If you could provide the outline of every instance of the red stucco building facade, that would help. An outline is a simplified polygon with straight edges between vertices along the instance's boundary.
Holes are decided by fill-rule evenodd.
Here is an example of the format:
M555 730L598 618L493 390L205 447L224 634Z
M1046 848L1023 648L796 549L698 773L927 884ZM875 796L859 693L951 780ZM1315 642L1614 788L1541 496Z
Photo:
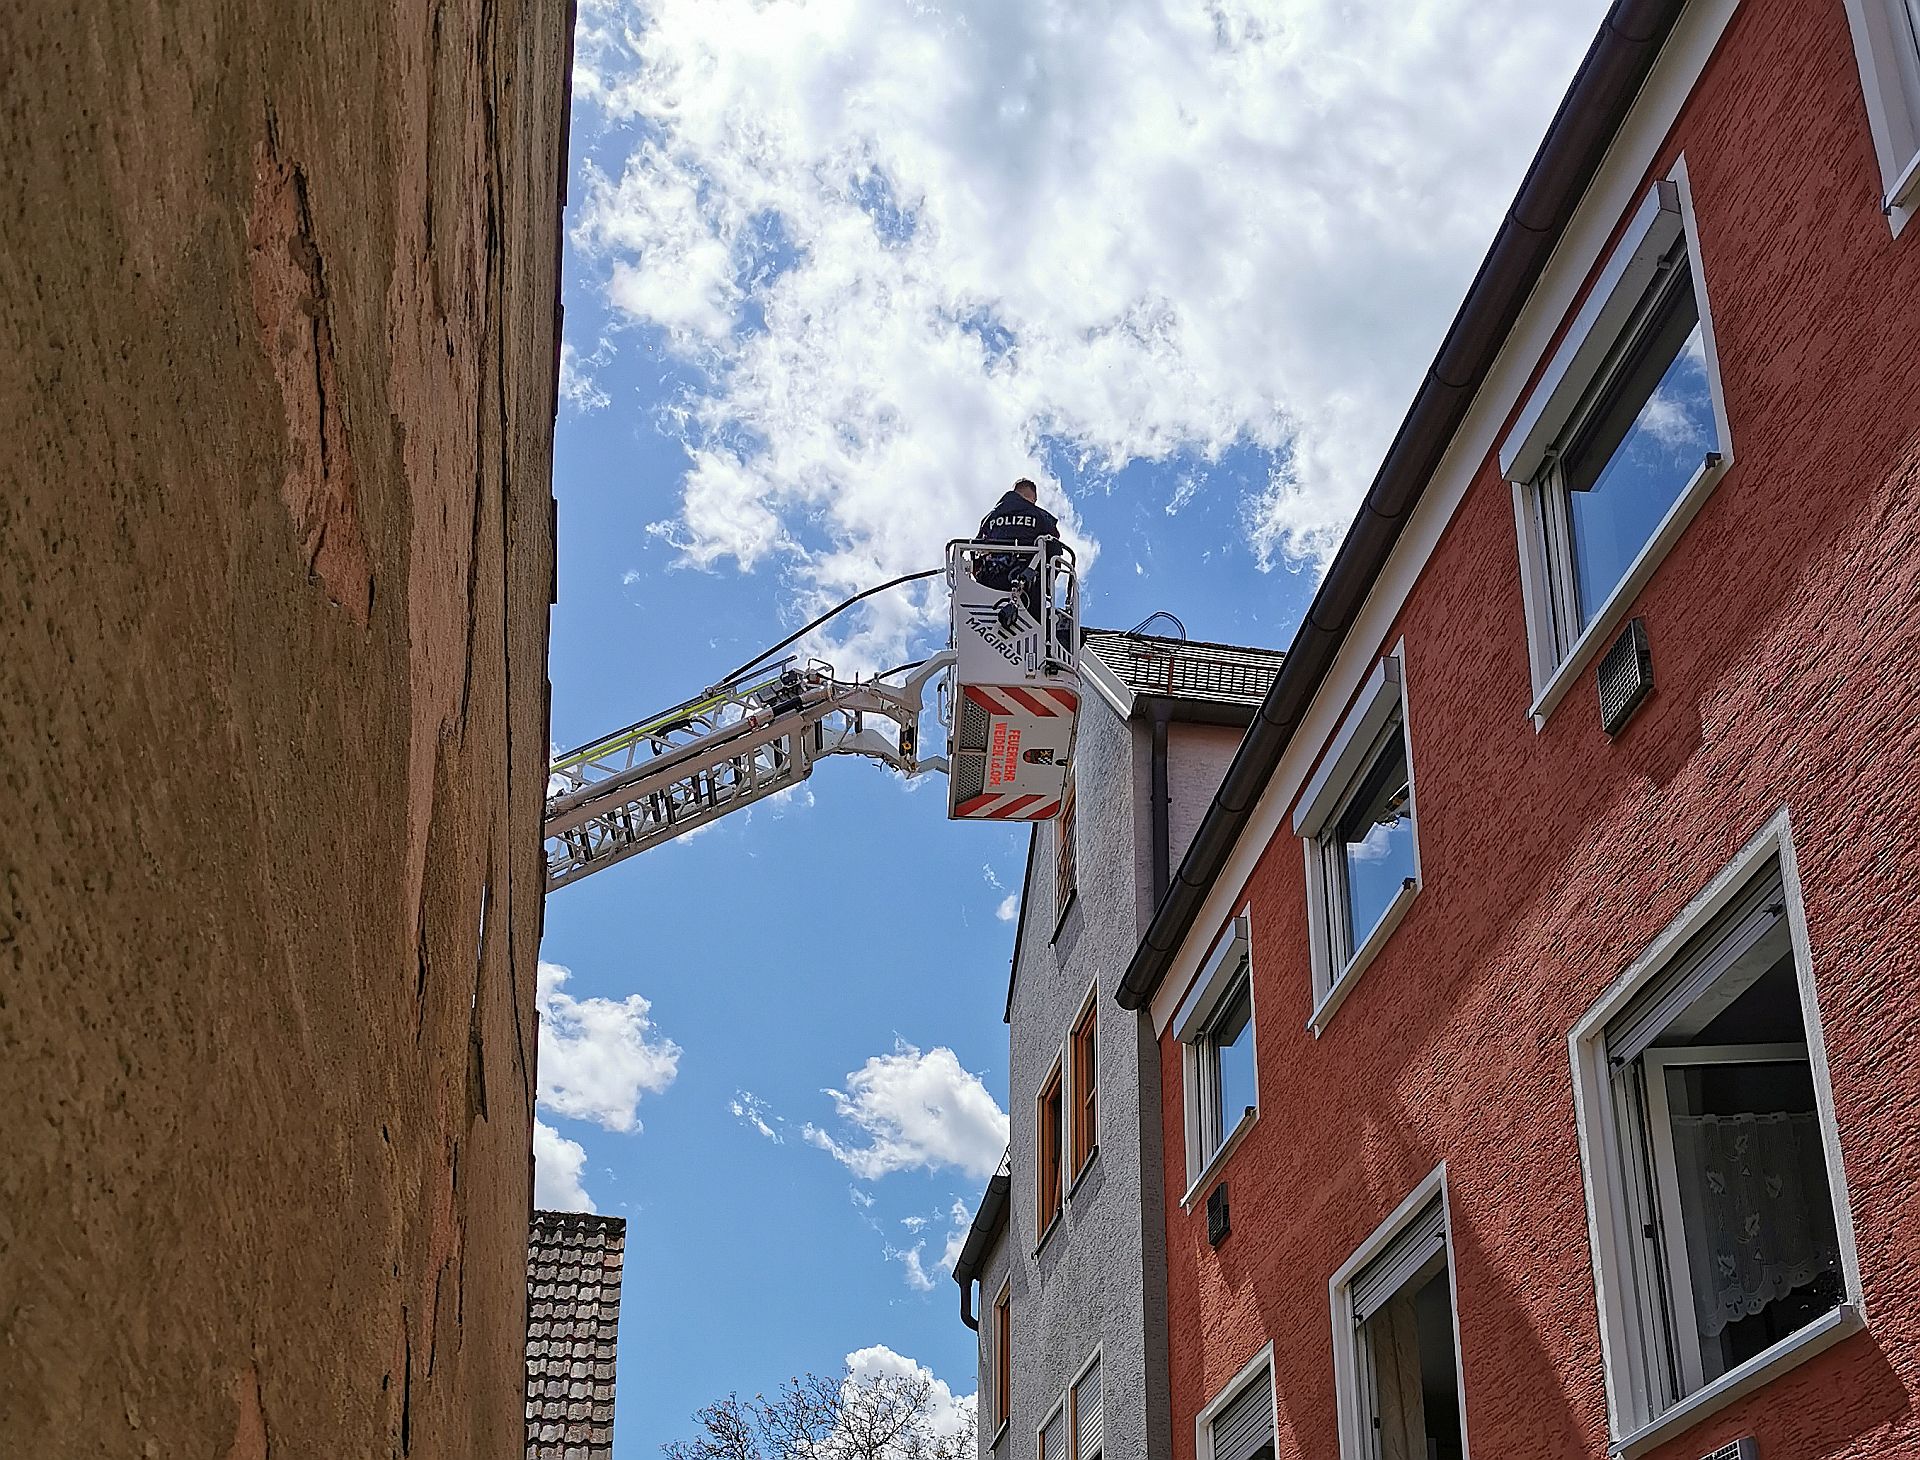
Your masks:
M1879 0L1694 0L1617 7L1528 184L1560 167L1567 202L1444 434L1345 617L1311 620L1290 660L1325 642L1317 682L1296 681L1293 722L1269 727L1259 796L1234 807L1230 782L1183 868L1186 916L1161 914L1121 996L1153 1017L1163 1064L1173 1455L1371 1455L1600 1456L1613 1452L1689 1460L1745 1438L1767 1460L1920 1454L1920 689L1920 233L1890 201L1903 100L1883 83L1902 8ZM1581 556L1558 631L1553 560L1605 491L1515 479L1533 457L1566 474L1611 436L1554 434L1648 361L1629 349L1649 270L1677 271L1701 318L1620 444L1679 441L1669 385L1700 372L1692 463L1641 539L1616 522L1615 567ZM1688 1256L1703 1205L1673 1144L1706 1130L1740 1148L1760 1125L1802 1142L1797 1177L1753 1167L1767 1210L1742 1219L1775 1256L1796 1240L1812 1252L1730 1319L1694 1316L1740 1290ZM1408 772L1335 858L1412 831L1411 870L1379 918L1329 930L1325 913L1370 867L1316 862L1384 725L1399 724ZM1399 1359L1423 1374L1427 1433L1411 1379L1395 1380L1383 1286L1395 1255L1413 1275L1445 1273L1432 1309L1453 1323L1409 1319ZM1611 735L1596 704L1600 657L1643 624L1652 692ZM1692 968L1740 935L1768 951L1767 973L1709 985ZM1581 174L1564 145L1611 67L1616 105ZM1209 1034L1209 1004L1237 975L1250 989L1249 1033ZM1258 1089L1246 1113L1197 1110L1244 1059ZM1646 1001L1682 975L1718 994L1719 1023L1673 994L1659 1024ZM1718 1109L1700 1089L1751 1079L1802 1087ZM1405 1247L1430 1199L1441 1257ZM1572 529L1534 521L1549 500L1572 504ZM1779 1236L1783 1201L1819 1231ZM1272 1419L1239 1422L1264 1378ZM1492 259L1461 319L1486 304Z

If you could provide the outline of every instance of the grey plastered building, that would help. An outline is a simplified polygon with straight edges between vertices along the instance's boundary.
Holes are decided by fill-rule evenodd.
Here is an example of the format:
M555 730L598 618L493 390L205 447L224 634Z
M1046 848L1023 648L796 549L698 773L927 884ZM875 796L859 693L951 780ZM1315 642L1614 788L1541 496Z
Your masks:
M1112 999L1161 893L1279 666L1277 652L1089 629L1081 654L1084 686L1071 790L1060 819L1036 826L1030 840L1008 995L1010 1144L1007 1159L985 1192L956 1268L963 1318L979 1331L981 1460L1164 1457L1171 1449L1166 1376L1164 1228L1158 1051L1151 1028Z

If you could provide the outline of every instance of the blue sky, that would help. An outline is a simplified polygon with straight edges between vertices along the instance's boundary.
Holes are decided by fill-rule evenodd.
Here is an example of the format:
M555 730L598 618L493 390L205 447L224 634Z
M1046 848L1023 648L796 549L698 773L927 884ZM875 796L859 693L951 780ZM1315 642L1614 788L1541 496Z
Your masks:
M936 561L1017 474L1034 475L1088 558L1087 619L1118 628L1171 609L1193 636L1284 647L1604 8L1598 1L1481 0L1055 5L979 0L961 10L880 0L582 0L570 168L564 390L557 442L561 596L552 618L553 737L561 749L680 700L847 592ZM649 1457L706 1401L809 1370L924 1364L968 1404L974 1356L943 1261L997 1154L1007 1101L1002 1008L1026 833L945 821L943 792L852 761L822 767L805 789L562 890L550 900L543 956L539 1197L629 1218L616 1452ZM894 662L945 638L937 597L894 593L815 644L848 670Z

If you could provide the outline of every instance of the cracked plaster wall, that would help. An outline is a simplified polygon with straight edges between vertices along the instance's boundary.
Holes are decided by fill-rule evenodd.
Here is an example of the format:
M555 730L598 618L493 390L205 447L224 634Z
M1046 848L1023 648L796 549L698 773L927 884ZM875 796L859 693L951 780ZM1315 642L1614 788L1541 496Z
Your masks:
M519 1456L546 710L545 641L553 568L549 484L570 7L495 0L379 5L352 0L234 0L208 7L44 2L0 9L0 421L0 1259L0 1454L41 1457Z

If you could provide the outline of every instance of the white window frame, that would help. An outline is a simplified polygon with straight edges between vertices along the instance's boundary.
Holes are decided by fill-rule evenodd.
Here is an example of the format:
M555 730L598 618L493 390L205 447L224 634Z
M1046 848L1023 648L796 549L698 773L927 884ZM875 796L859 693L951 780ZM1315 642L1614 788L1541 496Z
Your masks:
M1269 1392L1273 1429L1277 1445L1278 1432L1277 1379L1274 1370L1274 1344L1270 1341L1250 1359L1196 1415L1196 1460L1214 1460L1213 1421L1253 1383L1258 1382L1264 1369Z
M1371 1460L1375 1453L1371 1406L1360 1388L1367 1368L1361 1351L1352 1293L1354 1279L1377 1257L1437 1198L1441 1202L1463 1460L1470 1460L1469 1430L1459 1320L1458 1275L1446 1181L1445 1161L1422 1180L1329 1279L1339 1450L1342 1460Z
M1211 1181L1256 1121L1259 1106L1258 1013L1254 998L1250 911L1244 907L1228 926L1190 990L1173 1026L1182 1050L1186 1157L1188 1189L1181 1203L1189 1211L1200 1188ZM1217 1143L1208 1147L1204 1103L1218 1094L1209 1090L1207 1037L1218 1014L1240 986L1243 962L1250 1009L1248 1030L1249 1054L1253 1063L1254 1104L1218 1135Z
M1860 1271L1817 997L1801 887L1788 812L1783 807L1708 884L1594 1004L1569 1033L1569 1047L1599 1318L1612 1454L1636 1457L1866 1325ZM1750 886L1770 860L1778 863L1835 1221L1846 1296L1837 1308L1659 1412L1643 1376L1651 1298L1636 1285L1628 1252L1634 1240L1627 1177L1616 1168L1620 1138L1605 1038L1607 1026L1641 988L1663 971L1686 944ZM1700 1055L1695 1050L1675 1051L1684 1061Z
M1323 753L1318 769L1302 793L1293 817L1294 832L1302 839L1305 857L1313 1008L1307 1027L1318 1038L1353 985L1396 930L1421 887L1420 841L1412 741L1405 688L1405 640L1377 663ZM1336 852L1326 841L1351 797L1356 781L1365 773L1388 730L1397 720L1408 767L1414 871L1370 930L1345 930L1343 875L1331 865Z
M1102 1345L1097 1344L1068 1383L1064 1401L1067 1413L1067 1454L1074 1460L1079 1460L1080 1438L1078 1433L1080 1417L1079 1388L1096 1365L1101 1365ZM1102 1406L1102 1447L1098 1454L1104 1456L1107 1448L1105 1438L1107 1381L1102 1364L1101 1386Z
M1897 238L1920 207L1920 41L1915 40L1906 0L1845 0L1882 187L1880 206Z
M1512 485L1533 692L1529 713L1537 731L1598 652L1609 643L1656 569L1733 463L1734 455L1705 274L1684 157L1645 195L1499 450L1502 473ZM1571 584L1571 530L1553 489L1538 482L1550 452L1634 318L1661 261L1684 238L1697 308L1718 445L1703 461L1588 625L1571 635L1561 628Z

